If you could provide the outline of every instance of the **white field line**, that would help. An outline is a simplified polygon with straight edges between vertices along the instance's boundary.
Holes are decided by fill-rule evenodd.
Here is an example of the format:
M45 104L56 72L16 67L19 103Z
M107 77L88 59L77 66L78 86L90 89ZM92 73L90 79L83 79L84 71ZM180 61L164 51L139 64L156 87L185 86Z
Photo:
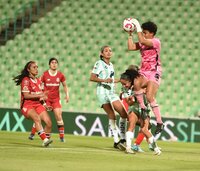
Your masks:
M104 152L111 153L115 153L119 151L114 149L112 151L111 148L104 148L98 149L88 148L72 147L59 148L58 146L58 148L54 147L20 147L14 146L16 147L7 146L3 145L5 146L0 146L0 149L19 149L21 148L29 150L40 150L53 151L58 152L56 151L63 152L79 153L92 152L96 152L100 153L98 152L106 153Z

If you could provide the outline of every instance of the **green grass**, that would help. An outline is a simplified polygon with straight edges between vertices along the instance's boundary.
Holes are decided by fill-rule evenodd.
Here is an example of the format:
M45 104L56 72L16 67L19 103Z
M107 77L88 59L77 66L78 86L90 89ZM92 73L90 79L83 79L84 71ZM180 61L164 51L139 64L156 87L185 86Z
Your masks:
M50 148L45 148L41 146L41 141L38 136L32 141L28 140L28 133L0 131L0 171L77 171L197 171L200 167L200 143L167 142L159 141L158 143L163 152L160 156L156 156L150 151L148 149L146 142L144 141L141 146L146 152L133 155L126 154L113 148L113 142L112 138L92 137L66 135L66 142L62 143L58 141L58 136L56 133L51 137L54 141Z

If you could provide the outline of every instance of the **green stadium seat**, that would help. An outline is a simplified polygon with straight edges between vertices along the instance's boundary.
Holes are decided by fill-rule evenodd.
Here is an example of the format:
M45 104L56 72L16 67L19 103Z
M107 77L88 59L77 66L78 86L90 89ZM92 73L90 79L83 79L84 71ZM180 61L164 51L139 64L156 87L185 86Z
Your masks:
M157 100L161 107L162 116L186 116L191 117L193 109L198 107L199 81L199 49L198 45L199 39L199 11L200 1L169 1L171 0L161 1L156 0L148 1L134 1L132 6L124 2L118 3L113 0L106 1L102 0L100 1L90 1L84 2L62 1L61 5L55 8L44 17L39 20L38 23L33 23L29 29L24 30L23 35L16 36L15 40L7 42L6 47L0 49L0 56L4 55L3 63L7 64L9 62L11 66L4 65L4 70L8 70L15 74L29 60L38 60L40 71L47 70L49 57L54 56L59 56L59 69L65 73L70 90L70 104L63 104L63 110L90 112L104 112L99 108L95 93L96 84L89 81L90 73L94 64L99 58L99 51L100 47L106 44L111 45L114 53L112 59L115 69L117 78L131 64L140 64L140 57L139 52L127 52L127 33L123 32L120 25L125 17L137 17L141 23L151 19L158 24L158 31L157 36L161 38L162 44L162 48L161 57L163 65L163 80L157 95ZM16 99L16 94L18 95L18 88L16 88L9 100L5 98L1 104L5 106L11 104L19 105ZM4 9L20 9L22 5L29 2L24 0L14 5L6 5ZM1 16L5 16L12 13L0 10ZM3 97L7 96L6 92L1 92L0 96ZM118 94L120 89L118 84L117 89ZM13 86L13 81L8 83ZM192 18L189 22L186 18ZM186 31L192 28L191 32ZM0 9L4 8L0 4ZM175 35L174 30L178 30ZM160 11L158 15L157 11Z

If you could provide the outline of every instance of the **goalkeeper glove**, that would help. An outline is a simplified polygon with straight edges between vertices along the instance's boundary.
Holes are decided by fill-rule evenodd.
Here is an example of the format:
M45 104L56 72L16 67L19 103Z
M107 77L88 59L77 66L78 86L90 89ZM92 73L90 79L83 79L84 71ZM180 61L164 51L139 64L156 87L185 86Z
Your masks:
M142 29L137 19L132 19L132 22L136 27L137 32L142 32Z

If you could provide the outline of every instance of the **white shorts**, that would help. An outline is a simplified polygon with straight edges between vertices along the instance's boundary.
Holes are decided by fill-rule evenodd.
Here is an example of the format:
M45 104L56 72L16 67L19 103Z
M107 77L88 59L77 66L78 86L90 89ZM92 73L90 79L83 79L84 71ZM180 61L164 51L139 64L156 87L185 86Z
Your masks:
M120 100L118 95L113 93L107 93L105 94L97 94L97 96L99 103L99 104L101 108L103 104L106 104L111 103L115 101Z

